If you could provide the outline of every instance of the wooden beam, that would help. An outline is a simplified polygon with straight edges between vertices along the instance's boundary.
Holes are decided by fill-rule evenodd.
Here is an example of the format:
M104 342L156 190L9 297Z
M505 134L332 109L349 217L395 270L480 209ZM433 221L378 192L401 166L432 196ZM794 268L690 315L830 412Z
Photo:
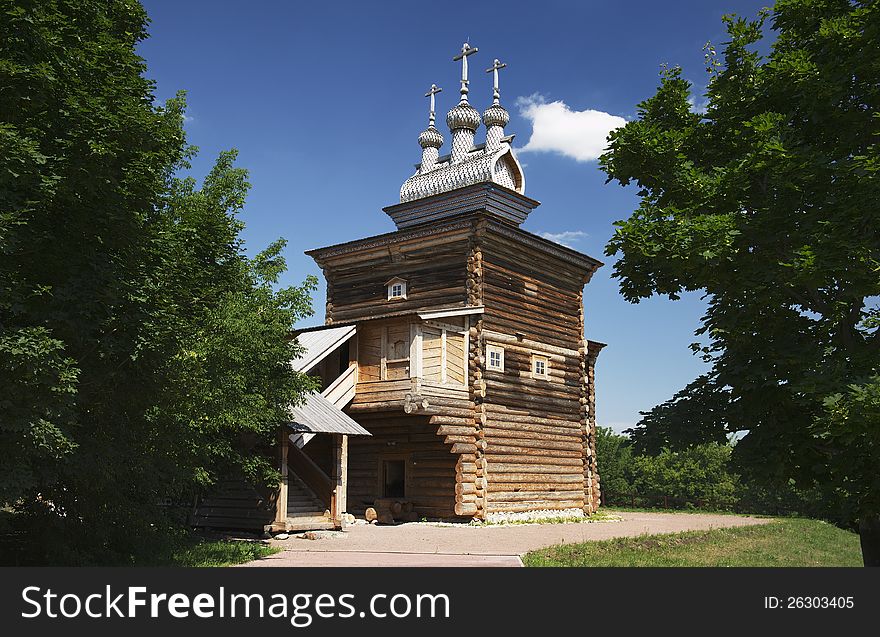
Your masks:
M288 446L289 442L287 433L284 426L279 429L277 443L279 447L278 451L281 477L276 505L276 513L274 523L282 528L286 528L288 495Z
M334 487L333 506L332 513L334 522L340 529L343 525L343 514L347 511L348 436L343 434L342 435L336 434L334 438Z
M417 313L420 319L426 320L457 316L464 316L476 314L480 314L486 309L482 306L474 306L476 307L453 308L444 310L440 310Z

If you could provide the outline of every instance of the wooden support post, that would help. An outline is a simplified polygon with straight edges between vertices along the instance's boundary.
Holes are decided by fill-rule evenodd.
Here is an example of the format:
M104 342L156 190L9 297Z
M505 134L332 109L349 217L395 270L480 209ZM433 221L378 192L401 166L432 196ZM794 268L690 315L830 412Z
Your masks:
M331 479L332 486L331 499L331 514L334 524L341 528L343 524L343 515L346 511L347 505L347 499L346 495L347 485L348 443L348 435L334 434L334 460Z
M279 432L278 437L278 450L281 478L278 495L276 502L276 513L273 527L281 530L286 529L287 519L288 489L288 446L289 442L286 428L282 427Z
M339 446L339 480L336 487L337 491L336 499L339 512L339 521L340 527L343 526L342 521L342 515L347 512L347 492L348 460L348 435L341 435Z

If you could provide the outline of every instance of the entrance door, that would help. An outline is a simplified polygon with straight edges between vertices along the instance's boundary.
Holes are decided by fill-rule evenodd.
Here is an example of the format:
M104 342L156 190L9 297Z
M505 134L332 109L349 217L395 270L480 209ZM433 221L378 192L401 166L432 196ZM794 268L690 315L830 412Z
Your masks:
M405 460L401 459L387 459L381 461L382 474L381 479L382 493L382 497L391 498L402 498L406 497L405 491L406 477Z

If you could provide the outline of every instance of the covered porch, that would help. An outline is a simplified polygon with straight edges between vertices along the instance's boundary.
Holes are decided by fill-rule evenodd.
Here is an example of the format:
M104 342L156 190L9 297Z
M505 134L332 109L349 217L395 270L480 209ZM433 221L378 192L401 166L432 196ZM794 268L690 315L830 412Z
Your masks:
M369 432L345 414L322 394L311 394L303 405L293 408L293 420L282 426L279 432L278 456L281 479L275 509L275 517L269 529L273 532L341 528L344 523L343 516L347 509L348 457L349 436L370 436ZM309 443L309 450L303 449Z

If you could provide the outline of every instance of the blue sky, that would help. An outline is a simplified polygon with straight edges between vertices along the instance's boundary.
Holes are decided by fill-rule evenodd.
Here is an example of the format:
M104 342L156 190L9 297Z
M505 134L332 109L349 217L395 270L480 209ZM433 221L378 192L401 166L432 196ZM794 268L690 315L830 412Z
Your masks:
M633 306L622 299L603 250L616 220L626 218L637 205L635 189L607 183L589 149L604 137L602 125L635 118L637 103L654 94L661 63L678 64L700 92L706 86L702 45L726 40L720 16L729 13L752 16L767 3L742 0L659 2L472 2L450 3L391 2L243 2L146 0L151 37L139 47L162 100L184 88L188 93L187 135L201 150L192 172L202 177L222 149L239 148L239 165L250 170L253 187L243 214L247 247L254 253L279 236L287 238L288 285L320 272L304 250L390 231L395 227L380 208L397 202L400 186L421 156L416 138L427 122L426 90L435 82L445 90L437 96L438 126L446 135L445 112L456 102L460 66L451 59L466 39L480 51L471 58L471 103L482 111L491 101L491 76L483 73L496 56L509 65L500 75L502 102L512 115L506 132L515 134L526 176L526 194L542 202L523 226L533 233L551 235L606 263L585 289L586 337L608 343L597 367L598 423L621 430L637 422L639 413L665 400L703 371L704 365L688 348L705 306L697 294L673 302L657 297ZM316 314L308 325L323 322L323 283L314 303Z

